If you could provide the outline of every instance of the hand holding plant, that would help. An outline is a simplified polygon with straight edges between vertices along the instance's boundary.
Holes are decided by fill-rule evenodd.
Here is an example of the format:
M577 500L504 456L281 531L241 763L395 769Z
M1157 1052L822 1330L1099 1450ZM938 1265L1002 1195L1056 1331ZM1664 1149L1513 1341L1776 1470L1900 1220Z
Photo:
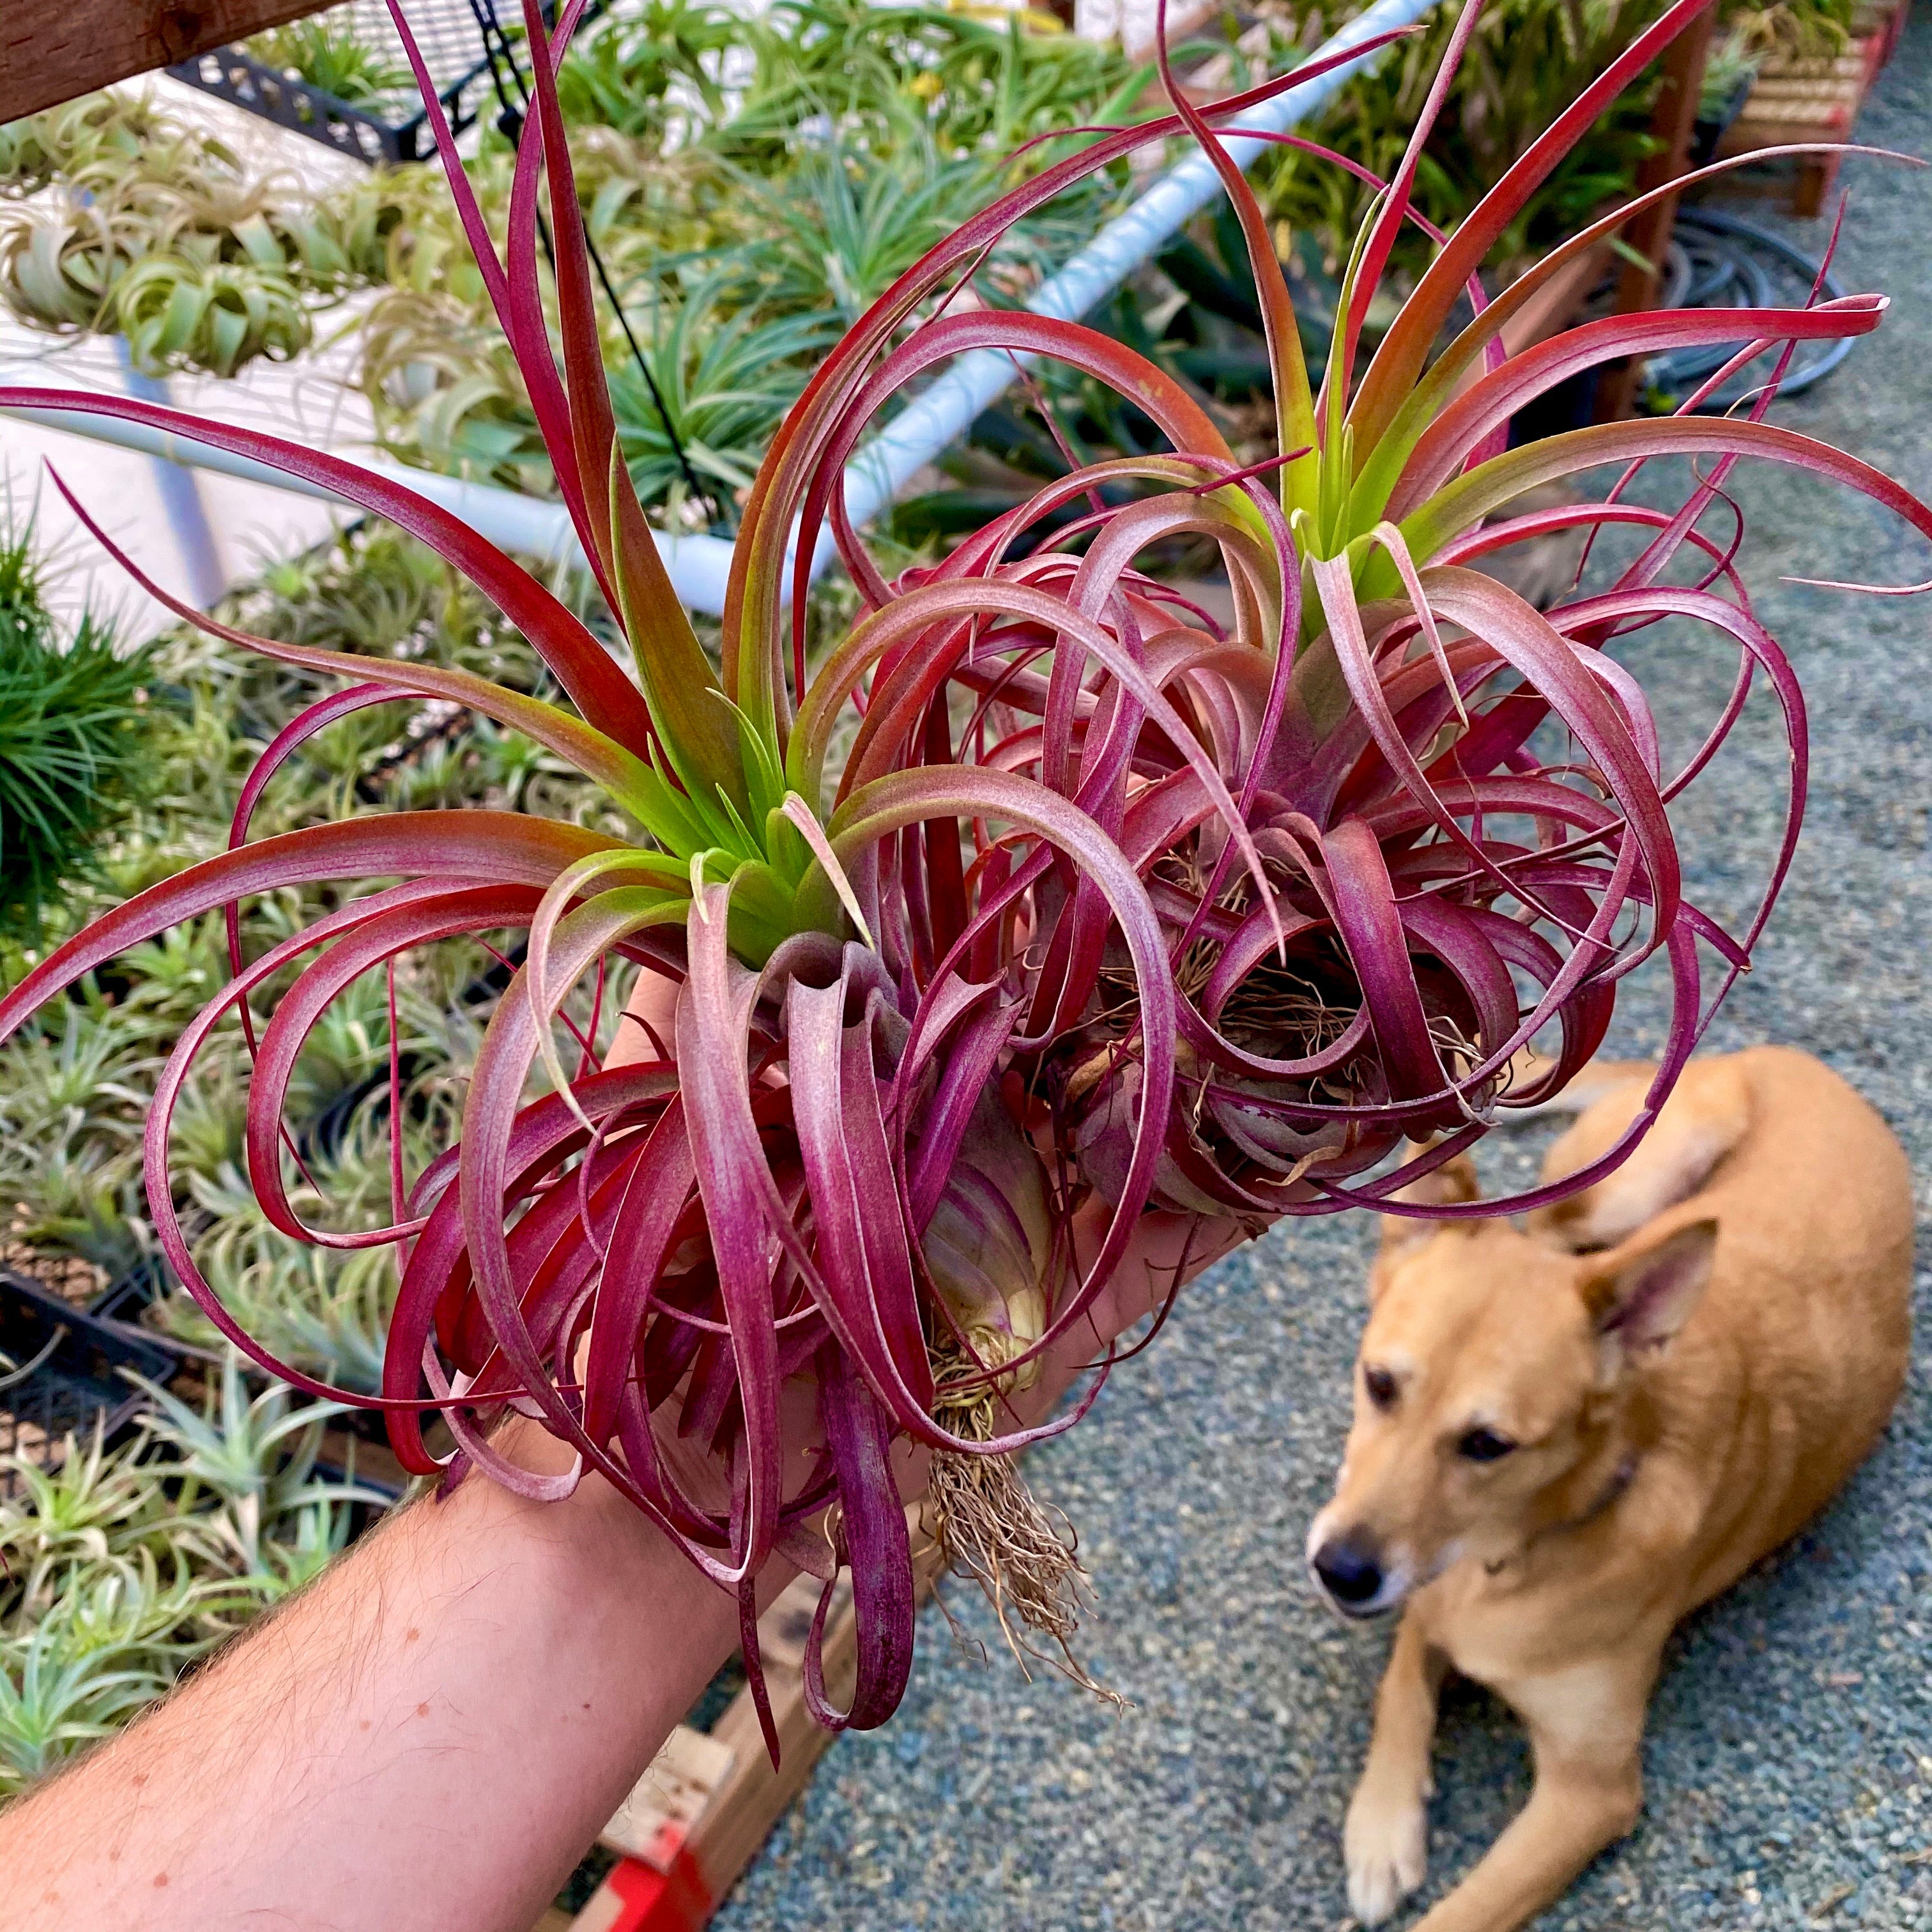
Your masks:
M175 1048L147 1126L148 1195L160 1245L212 1322L253 1347L194 1268L169 1182L169 1124L196 1056L232 1011L255 1042L246 1165L263 1214L290 1237L403 1257L379 1406L406 1465L557 1498L596 1472L736 1599L748 1634L767 1559L854 1574L860 1668L845 1712L807 1674L821 1722L876 1725L898 1704L910 1660L914 1579L894 1462L912 1449L982 1468L1079 1416L1027 1417L1046 1364L1108 1365L1122 1325L1239 1231L1362 1204L1457 1215L1500 1204L1390 1204L1390 1197L1568 1080L1602 1040L1619 980L1662 952L1676 999L1660 1074L1630 1135L1563 1188L1584 1186L1628 1151L1709 1020L1700 944L1720 961L1718 995L1747 962L1796 842L1804 788L1804 713L1795 676L1701 519L1741 455L1794 463L1864 490L1932 536L1932 512L1858 460L1762 420L1776 376L1748 419L1602 425L1506 451L1511 414L1580 368L1690 341L1749 343L1727 370L1796 340L1875 328L1883 299L1610 320L1506 358L1500 326L1551 274L1642 203L1576 236L1490 303L1475 272L1570 145L1709 0L1683 0L1618 56L1445 242L1364 368L1358 350L1446 82L1478 17L1466 7L1408 147L1355 244L1318 392L1261 208L1220 140L1230 116L1330 62L1199 110L1167 80L1175 112L1049 165L926 253L853 324L779 429L748 495L715 668L676 603L619 448L556 79L580 7L550 34L527 0L537 107L518 155L502 260L440 124L448 181L595 578L634 661L635 682L554 596L443 511L326 454L135 402L9 390L8 404L109 410L320 481L406 528L463 569L550 664L574 713L450 668L332 653L190 620L281 663L350 680L277 737L244 790L231 850L140 896L62 948L0 1003L0 1038L74 977L170 924L288 883L382 880L250 962L231 911L232 980ZM1244 470L1189 393L1120 344L1069 322L955 304L1010 224L1146 141L1197 140L1220 169L1246 238L1274 371L1280 458ZM455 1147L412 1176L396 1154L390 1225L348 1235L307 1228L291 1207L283 1106L301 1044L344 988L446 938L525 929L529 952L484 1038ZM908 382L976 348L1045 355L1108 385L1159 427L1171 450L1072 470L929 566L886 581L843 513L842 473L869 424ZM250 840L255 802L301 743L356 710L402 698L449 699L523 734L593 778L638 828L630 839L504 813L392 813ZM1668 808L1713 756L1760 677L1780 705L1792 752L1786 841L1754 919L1735 935L1686 898ZM1650 699L1605 646L1666 616L1702 626L1738 663L1732 696L1688 763L1667 770ZM1648 547L1608 587L1539 613L1481 569L1496 549L1566 523L1644 532ZM1509 518L1510 500L1551 478L1677 453L1712 464L1675 515L1617 500ZM619 956L663 982L636 1059L557 1035L566 998ZM1221 627L1138 567L1150 547L1182 535L1214 546L1233 589L1234 622ZM865 608L808 675L805 607L812 548L828 523ZM490 1432L509 1408L539 1420L569 1455L561 1470L521 1468ZM536 214L548 187L559 339L546 326ZM804 1404L825 1453L788 1459L787 1405ZM995 1562L1011 1520L993 1510L962 1560ZM248 1000L314 952L262 1025ZM1519 1054L1554 1038L1546 1070L1512 1086ZM440 1464L422 1432L434 1408L458 1444ZM1430 360L1464 296L1474 317ZM1390 1172L1402 1142L1439 1138Z

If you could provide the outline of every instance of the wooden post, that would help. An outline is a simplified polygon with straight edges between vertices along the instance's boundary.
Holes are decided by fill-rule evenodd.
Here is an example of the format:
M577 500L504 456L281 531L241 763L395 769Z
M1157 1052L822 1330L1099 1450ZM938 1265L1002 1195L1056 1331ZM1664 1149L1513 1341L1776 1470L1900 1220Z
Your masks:
M124 80L145 74L320 10L332 0L68 0L58 7L34 4L34 0L10 0L0 8L0 122L11 120Z
M1663 185L1685 173L1712 35L1713 14L1707 10L1672 43L1664 55L1663 81L1650 128L1660 147L1640 168L1636 186L1640 194ZM1618 314L1638 314L1655 306L1678 204L1675 195L1666 197L1623 229L1622 238L1646 260L1645 268L1626 261L1618 280L1616 306ZM1594 415L1598 421L1618 420L1631 413L1637 370L1634 360L1605 366L1599 375Z

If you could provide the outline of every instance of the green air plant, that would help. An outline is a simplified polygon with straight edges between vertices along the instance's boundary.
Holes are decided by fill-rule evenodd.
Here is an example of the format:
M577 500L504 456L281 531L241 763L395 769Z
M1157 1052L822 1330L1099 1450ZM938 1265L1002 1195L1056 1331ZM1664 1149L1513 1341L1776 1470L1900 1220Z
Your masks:
M760 317L755 310L730 306L728 282L716 278L698 283L680 295L661 290L648 312L639 339L656 386L655 396L634 363L620 362L608 377L619 448L640 499L676 501L682 488L679 446L700 481L728 498L749 490L760 460L815 363L836 340L836 327L812 314Z
M285 1391L250 1399L230 1360L200 1413L173 1397L156 1424L110 1448L97 1427L90 1437L68 1437L51 1468L23 1454L0 1458L0 1805L93 1743L112 1734L169 1688L183 1670L310 1576L344 1542L352 1506L378 1500L356 1485L316 1477L312 1438L331 1412L324 1405L290 1412Z
M284 1104L304 1042L340 991L479 936L526 934L463 1095L458 1144L403 1171L362 1246L405 1244L378 1408L406 1467L434 1473L424 1416L446 1419L463 1468L533 1498L597 1471L754 1616L755 1579L776 1551L826 1578L850 1565L859 1664L850 1703L835 1708L814 1666L806 1688L820 1720L884 1721L905 1686L914 1632L914 1572L890 1451L895 1438L993 1470L1029 1433L1006 1430L999 1397L1038 1376L1042 1353L1072 1347L1150 1212L1258 1228L1372 1204L1421 1216L1528 1208L1590 1184L1628 1154L1748 962L1795 846L1804 789L1804 710L1795 676L1741 592L1730 551L1698 526L1746 457L1792 464L1860 490L1932 536L1932 510L1856 458L1763 419L1790 344L1870 332L1880 297L1786 309L1677 311L1588 323L1512 357L1502 326L1578 253L1641 210L1642 198L1556 248L1492 301L1475 278L1574 144L1710 0L1683 0L1618 53L1436 253L1371 357L1361 340L1445 92L1480 16L1466 8L1386 188L1357 241L1336 302L1322 388L1308 367L1267 219L1220 132L1229 118L1360 50L1330 56L1204 108L1162 72L1174 110L1048 164L932 248L831 350L775 436L745 504L715 664L678 606L619 447L556 85L560 55L530 0L536 110L517 164L505 258L430 103L446 171L632 678L572 610L459 520L397 482L262 433L152 406L44 388L0 390L0 405L104 410L274 464L422 537L530 640L569 703L548 703L452 667L293 645L182 610L186 620L263 657L339 680L266 748L245 788L230 849L106 913L0 1000L0 1040L68 985L158 931L236 907L230 980L182 1033L146 1121L155 1236L209 1321L297 1388L338 1393L275 1358L236 1322L197 1268L176 1203L170 1126L199 1058L244 1028L252 1051L244 1172L259 1210L297 1240L322 1238L296 1208ZM1217 169L1242 226L1272 368L1280 456L1258 468L1235 459L1190 393L1131 350L1075 323L946 299L1016 223L1145 142L1184 136ZM922 566L889 580L842 512L841 478L868 428L908 386L959 352L1036 353L1109 383L1159 428L1166 449L1073 468ZM376 813L250 836L256 802L318 731L368 707L442 699L524 734L599 787L614 810L593 827L502 811ZM1604 1035L1619 981L1662 956L1674 1003L1660 1066L1628 1132L1578 1174L1510 1202L1423 1203L1400 1193L1473 1144L1502 1112L1554 1095ZM1792 750L1784 841L1739 931L1686 898L1671 813L1762 680ZM1607 424L1505 448L1523 404L1581 368L1695 342L1745 344L1769 380L1748 416ZM1637 626L1683 620L1738 667L1690 762L1666 766L1651 695L1602 647ZM1618 527L1643 541L1610 585L1539 611L1484 568L1493 553L1551 529ZM1605 466L1694 457L1702 466L1676 513L1612 500L1512 514L1526 490ZM951 1555L997 1576L1024 1512L1017 1482L948 1482ZM1184 536L1218 551L1232 587L1226 625L1137 567ZM808 675L810 563L829 524L860 606ZM304 924L249 956L239 905L295 885L388 881L312 903ZM599 1022L611 963L648 974L662 1004L636 1010L634 1058L607 1058ZM513 1402L574 1452L571 1471L541 1476L509 1461L491 1425ZM814 1390L826 1452L790 1480L780 1390ZM556 286L554 343L542 302L539 186L547 184ZM694 1492L661 1445L710 1456L718 1490ZM1036 1592L1030 1609L1050 1632L1064 1605Z
M122 650L113 623L89 608L64 635L46 604L46 566L38 548L33 519L13 517L0 534L0 937L34 936L63 889L94 868L94 845L139 794L148 739L147 688L154 676L152 652Z
M740 25L752 67L739 110L714 136L728 153L770 158L790 147L802 124L826 120L860 147L883 156L907 139L934 141L945 158L977 156L1004 166L1027 142L1084 125L1106 124L1132 117L1150 75L1132 68L1113 47L1072 36L1026 32L1016 16L997 22L937 7L876 5L869 0L781 0L767 12ZM1058 153L1052 147L1026 158L1034 167Z
M167 125L151 99L103 92L86 95L38 114L0 125L0 195L14 199L36 194L59 178L94 178L103 167L111 172L137 164L145 151L167 138Z
M166 1692L170 1678L147 1660L123 1664L112 1648L73 1640L74 1612L63 1609L41 1619L17 1643L0 1652L0 1801L14 1796L86 1745L113 1734L139 1709Z
M718 73L722 58L741 40L744 23L740 14L710 0L645 0L642 6L614 9L578 38L557 74L560 106L566 123L659 140L682 124L688 134L690 112L680 112L678 95L695 94L697 113L704 124L716 124L726 119L729 110Z
M836 314L847 326L855 322L881 293L987 198L987 171L972 161L942 161L928 142L908 142L884 164L837 149L808 153L784 177L763 186L747 183L767 214L771 232L747 251L765 272L766 298L786 307Z
M97 97L0 131L0 166L10 166L14 206L0 206L0 301L28 326L59 333L92 331L123 334L137 366L152 374L189 367L228 376L257 357L286 358L310 341L312 309L382 275L391 255L390 236L406 219L410 194L402 173L376 175L334 196L318 200L291 178L250 178L236 154L219 141L152 110ZM45 187L51 191L25 201L25 190Z
M254 36L243 44L243 50L265 65L292 75L349 106L366 106L411 90L412 76L407 64L382 48L370 46L358 35L351 11L346 8L298 20Z
M287 1388L275 1384L251 1394L232 1350L224 1354L220 1380L200 1411L164 1388L136 1377L156 1404L148 1426L155 1442L172 1451L182 1475L205 1486L218 1500L216 1509L198 1528L232 1549L240 1574L256 1575L264 1570L267 1542L275 1525L315 1505L386 1500L374 1492L317 1478L316 1471L326 1423L342 1409L330 1402L296 1403Z

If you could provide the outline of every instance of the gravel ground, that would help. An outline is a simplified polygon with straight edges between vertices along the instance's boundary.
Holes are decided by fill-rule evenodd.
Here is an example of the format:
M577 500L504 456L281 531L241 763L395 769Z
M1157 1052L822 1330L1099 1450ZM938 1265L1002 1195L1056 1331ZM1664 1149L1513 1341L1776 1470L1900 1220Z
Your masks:
M1135 1704L1119 1718L1056 1679L1024 1683L969 1590L951 1588L955 1612L994 1652L990 1664L967 1658L929 1612L906 1706L882 1734L840 1741L716 1922L722 1932L806 1928L1346 1927L1340 1822L1360 1760L1387 1636L1345 1632L1313 1600L1299 1552L1341 1444L1369 1228L1342 1220L1281 1228L1190 1289L1157 1346L1118 1376L1082 1427L1034 1456L1030 1478L1076 1522L1102 1596L1086 1660ZM1932 1363L1924 1354L1886 1444L1840 1502L1796 1546L1685 1627L1651 1713L1644 1820L1541 1922L1552 1929L1932 1924L1932 1684L1924 1660L1932 1612ZM1930 574L1923 542L1861 498L1768 466L1742 476L1750 587L1804 676L1814 720L1813 804L1798 864L1756 964L1714 1028L1714 1046L1786 1040L1818 1052L1872 1099L1932 1174L1932 1005L1913 937L1932 929L1932 874L1926 860L1932 731L1927 603L1858 599L1778 585L1781 572L1906 582ZM1816 394L1780 406L1778 419L1843 444L1932 496L1926 372L1932 363L1932 176L1856 162L1841 262L1848 287L1888 290L1891 318ZM1773 848L1782 743L1768 716L1750 714L1683 820L1691 895L1732 916ZM1514 1721L1480 1693L1451 1695L1438 1750L1431 1895L1467 1868L1527 1795L1528 1760ZM1861 123L1861 138L1918 152L1932 112L1932 16L1922 10ZM1711 704L1731 675L1712 654L1666 663L1677 642L1658 632L1629 654L1650 688ZM1660 1010L1654 982L1626 994L1612 1048L1636 1054L1655 1043ZM1492 1182L1532 1156L1527 1135L1490 1144Z

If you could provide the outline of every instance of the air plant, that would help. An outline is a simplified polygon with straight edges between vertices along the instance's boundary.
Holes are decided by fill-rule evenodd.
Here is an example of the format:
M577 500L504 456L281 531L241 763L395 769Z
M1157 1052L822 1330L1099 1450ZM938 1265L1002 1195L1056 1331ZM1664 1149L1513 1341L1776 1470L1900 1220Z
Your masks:
M1035 166L1045 156L1028 144L1074 128L1128 118L1148 86L1148 70L1132 68L1115 47L1073 35L1027 32L1016 14L994 21L934 5L880 6L866 0L784 0L762 16L735 23L751 57L742 102L718 141L728 152L752 155L791 146L801 125L822 118L880 155L906 139L935 141L946 157L976 154L1004 164L1016 157Z
M386 48L370 46L358 35L353 16L346 9L334 16L300 20L251 37L244 44L245 52L270 68L290 74L348 105L365 105L409 90L413 79L406 65Z
M756 260L771 263L772 297L784 305L837 314L848 326L857 321L880 294L986 199L986 172L972 161L942 160L929 140L911 140L888 160L866 160L842 150L807 153L788 174L769 184L746 183L768 215L772 233L756 250Z
M946 1457L998 1457L1078 1417L1020 1429L1006 1402L1078 1328L1151 1210L1244 1226L1369 1204L1455 1216L1555 1198L1429 1206L1391 1198L1574 1075L1602 1040L1619 980L1663 952L1676 998L1658 1078L1628 1132L1563 1190L1608 1172L1642 1133L1709 1018L1700 941L1718 956L1720 994L1748 961L1796 842L1804 783L1804 710L1792 672L1701 519L1740 458L1765 457L1851 484L1932 536L1932 512L1858 460L1762 419L1774 380L1747 418L1602 424L1506 451L1510 414L1582 367L1690 341L1746 342L1738 360L1877 326L1883 299L1610 319L1507 357L1502 323L1638 202L1574 236L1491 302L1475 271L1574 142L1710 0L1682 0L1611 62L1444 242L1357 378L1358 346L1473 5L1349 263L1318 393L1260 207L1219 137L1229 117L1353 50L1201 109L1166 80L1175 112L1041 169L903 273L835 347L776 434L746 503L716 669L678 606L617 446L554 71L581 9L566 6L553 36L525 0L536 88L501 261L431 100L445 167L577 530L637 679L548 590L442 508L323 452L128 399L9 388L8 406L108 410L320 482L414 533L466 574L544 657L574 712L444 665L332 653L181 613L230 642L344 682L278 734L244 789L230 849L105 914L0 1000L1 1039L73 979L172 923L230 908L232 980L183 1034L157 1085L146 1138L150 1209L166 1258L216 1328L302 1389L337 1394L251 1341L194 1267L170 1182L170 1126L197 1058L233 1012L252 1046L247 1172L262 1215L296 1240L405 1253L378 1397L402 1462L554 1498L598 1471L754 1618L753 1580L774 1552L832 1580L849 1563L859 1622L856 1688L842 1712L826 1700L813 1638L807 1697L827 1725L876 1726L897 1706L910 1667L914 1572L886 1450L898 1436ZM1111 338L1036 314L950 306L1004 232L1146 140L1191 136L1218 167L1245 235L1274 368L1280 459L1244 470L1188 392ZM282 1110L302 1044L340 990L439 940L509 928L529 940L479 1048L457 1145L412 1175L397 1156L391 1224L344 1234L307 1226L292 1204ZM1108 382L1160 428L1172 449L1076 468L930 566L885 580L843 513L841 476L868 425L908 382L976 348L1041 354ZM461 703L572 764L628 815L631 835L484 811L376 814L251 839L256 802L303 742L362 706L431 698ZM1756 914L1734 935L1685 898L1667 808L1708 762L1760 678L1781 705L1792 753L1785 838ZM1667 616L1703 625L1738 659L1732 697L1688 764L1666 771L1648 698L1604 645ZM1636 530L1646 547L1609 588L1538 612L1480 567L1499 548L1565 524ZM1511 500L1552 478L1676 454L1709 465L1676 515L1621 500L1509 518ZM597 1013L560 1043L556 1016L616 956L636 962L664 1003L636 1004L636 1058L603 1059ZM1220 550L1236 616L1223 628L1136 568L1148 548L1184 534ZM332 904L252 961L242 950L239 902L286 886L398 880ZM828 520L864 609L807 676L809 560ZM824 1453L788 1483L778 1396L794 1378L815 1389ZM491 1429L512 1403L576 1452L566 1474L518 1467ZM548 178L562 369L544 322L536 213ZM422 1432L437 1411L458 1446L440 1465ZM265 1017L250 1000L315 952ZM1037 548L1031 533L1066 503L1086 508ZM1510 1075L1536 1036L1552 1045L1532 1078ZM1099 1231L1076 1263L1070 1226L1084 1212ZM1431 362L1465 296L1477 313ZM998 1558L1002 1522L965 1529ZM842 770L830 753L859 711Z
M137 365L153 373L189 366L227 376L256 357L286 358L310 340L310 307L382 275L390 256L390 237L407 214L408 190L398 176L379 175L326 200L314 196L289 177L250 178L237 155L218 140L141 104L94 97L0 130L0 197L20 205L0 208L0 298L22 322L50 332L116 331L125 335ZM27 202L25 192L52 183L59 190Z
M110 170L134 164L149 146L178 132L158 113L151 98L130 98L123 94L97 92L0 126L0 195L13 199L33 195L57 178L71 178L104 165Z
M326 1423L341 1410L329 1402L294 1403L290 1389L277 1385L251 1394L234 1352L224 1354L220 1382L199 1411L166 1389L134 1376L156 1405L147 1426L157 1443L173 1451L182 1475L213 1492L220 1506L200 1525L215 1543L228 1545L244 1574L263 1570L267 1538L279 1522L314 1505L361 1502L380 1505L388 1499L377 1492L316 1478Z
M153 652L123 650L113 622L90 608L70 627L58 623L48 606L48 564L38 545L32 516L15 518L9 505L0 529L0 937L34 936L63 889L95 868L94 845L137 797L152 735L146 689L155 671Z
M751 308L732 306L733 278L719 274L698 280L679 293L661 287L637 313L640 352L652 374L649 385L634 360L616 363L608 376L619 447L640 496L644 501L681 501L686 464L705 487L729 498L749 488L760 459L815 363L836 339L836 326L822 316L760 314Z
M353 1508L377 1500L354 1484L317 1478L311 1438L331 1412L316 1406L288 1414L285 1390L250 1401L231 1366L200 1415L184 1407L111 1447L98 1425L88 1437L68 1436L55 1467L20 1452L0 1458L0 1806L91 1743L111 1734L168 1688L182 1670L311 1575L344 1541Z
M680 92L695 94L704 119L714 124L725 118L728 107L718 78L719 62L740 38L743 22L731 11L708 0L646 0L643 6L610 14L581 38L558 70L559 103L566 123L607 128L626 134L660 136L680 118L676 99Z
M12 1797L88 1744L114 1733L141 1708L166 1690L170 1678L148 1662L123 1663L112 1650L72 1643L67 1627L75 1613L63 1607L38 1622L0 1667L0 1802Z

